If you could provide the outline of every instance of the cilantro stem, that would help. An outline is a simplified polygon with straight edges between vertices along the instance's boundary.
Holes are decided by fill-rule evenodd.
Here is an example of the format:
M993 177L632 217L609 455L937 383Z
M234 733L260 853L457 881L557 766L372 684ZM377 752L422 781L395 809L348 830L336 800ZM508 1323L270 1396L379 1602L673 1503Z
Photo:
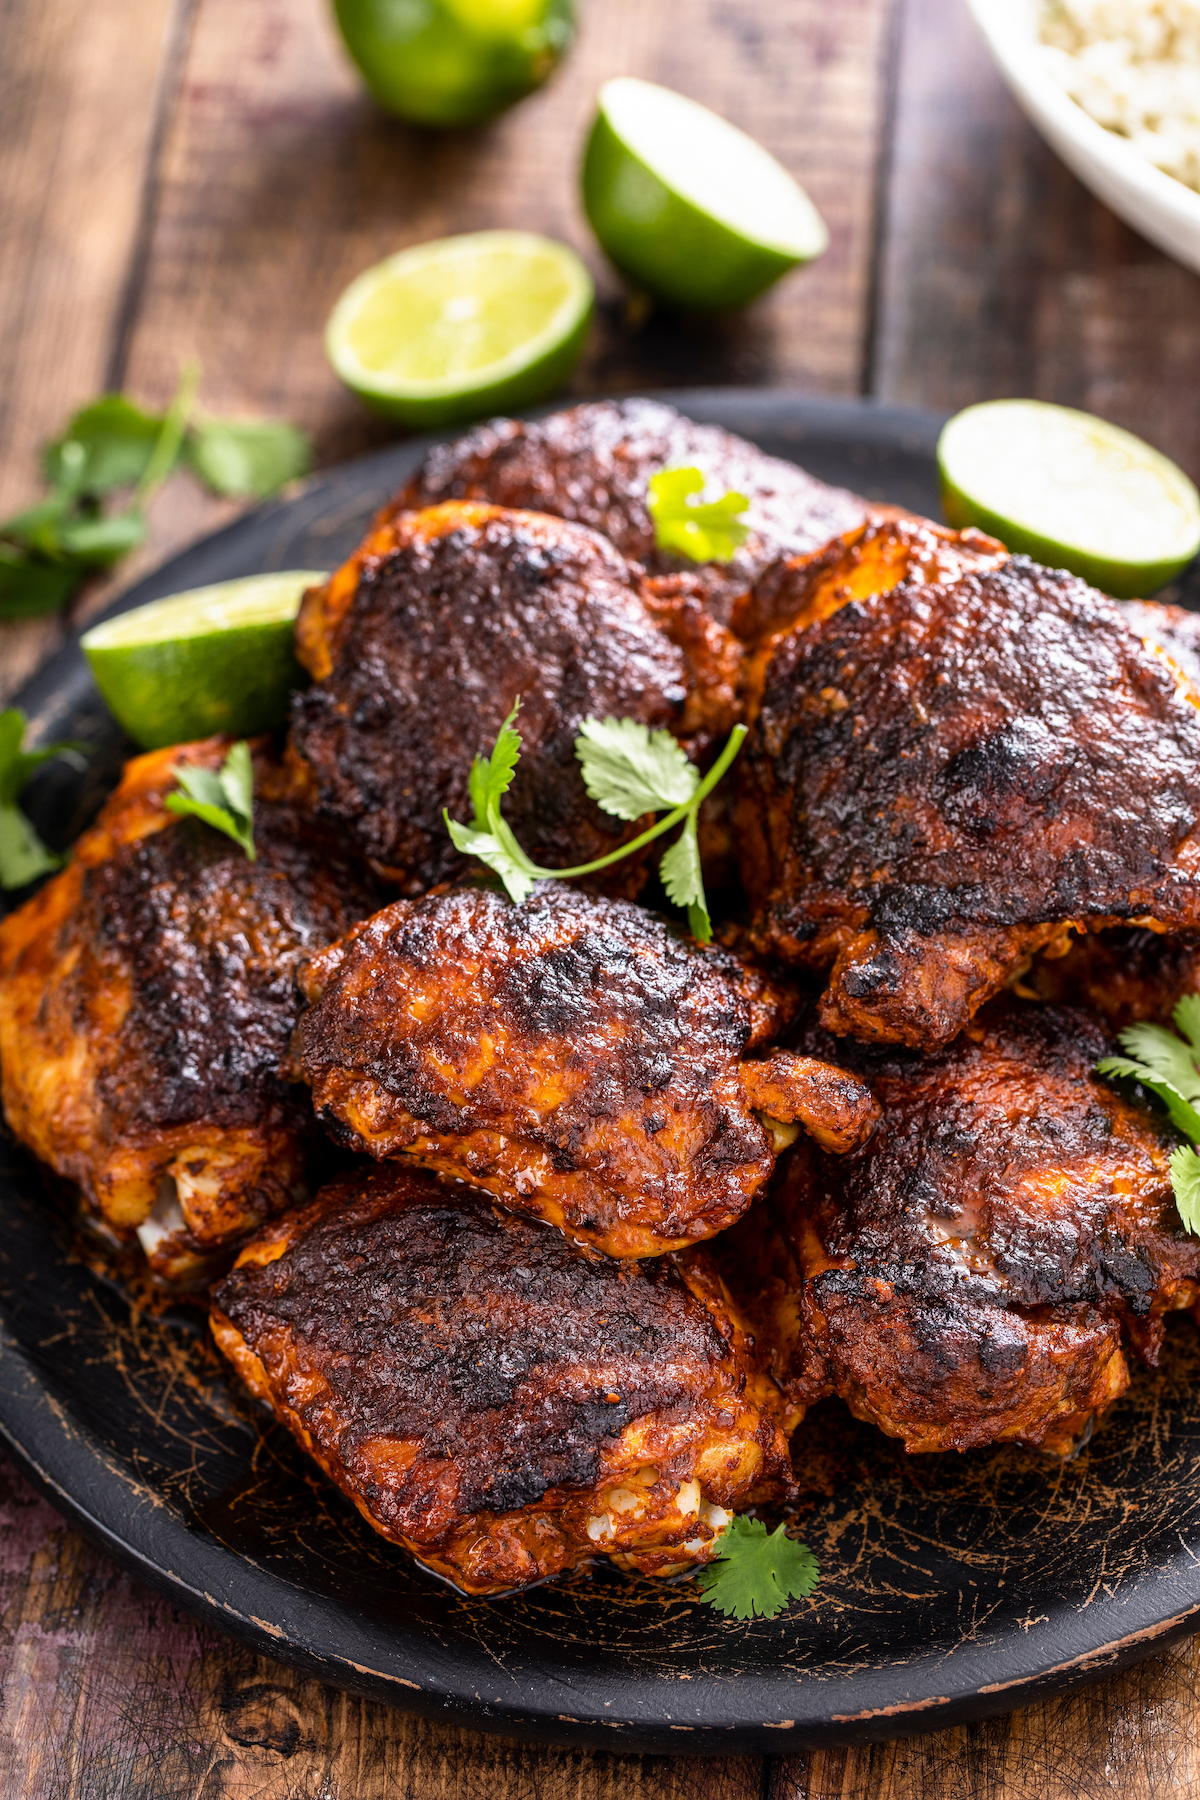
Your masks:
M133 504L136 511L142 510L175 466L190 417L201 373L200 364L195 358L183 364L176 391L165 416L149 460L135 491Z
M623 859L662 835L698 811L700 804L721 780L737 756L748 732L748 727L740 724L735 726L718 760L699 784L688 801L677 807L637 837L604 856L586 864L562 869L551 869L529 862L527 873L544 878L575 878L601 870Z

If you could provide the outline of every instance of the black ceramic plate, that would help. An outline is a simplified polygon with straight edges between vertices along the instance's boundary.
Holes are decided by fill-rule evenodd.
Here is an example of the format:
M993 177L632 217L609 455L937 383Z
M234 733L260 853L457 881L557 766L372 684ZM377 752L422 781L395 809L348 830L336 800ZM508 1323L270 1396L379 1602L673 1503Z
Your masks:
M1200 1623L1200 1347L1189 1320L1172 1333L1162 1372L1140 1375L1079 1458L1063 1466L1016 1449L914 1459L828 1402L800 1438L810 1507L804 1530L824 1570L817 1596L774 1622L731 1623L697 1602L690 1589L601 1574L545 1586L514 1598L471 1601L426 1576L376 1536L277 1429L263 1431L186 1309L165 1318L139 1311L81 1252L41 1172L9 1141L0 1139L0 1429L25 1470L67 1515L143 1578L265 1653L291 1661L335 1684L430 1715L527 1736L614 1749L725 1752L892 1736L995 1713L1133 1661ZM726 425L835 482L935 513L934 418L896 409L730 391L667 396L696 417ZM314 479L297 498L267 507L179 556L125 597L122 607L198 584L269 568L334 566L355 544L370 513L411 469L425 445L409 443ZM85 783L55 764L41 776L32 807L47 836L69 842L126 750L100 705L77 647L59 654L21 698L39 735L88 738L98 749Z

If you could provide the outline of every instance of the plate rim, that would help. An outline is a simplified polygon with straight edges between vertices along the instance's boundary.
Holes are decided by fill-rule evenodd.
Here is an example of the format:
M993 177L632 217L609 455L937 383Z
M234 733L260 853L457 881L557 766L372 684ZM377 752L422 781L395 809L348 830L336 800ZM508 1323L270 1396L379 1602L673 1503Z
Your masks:
M1194 1630L1200 1609L1200 1566L1185 1546L1122 1599L1122 1635L1096 1644L1094 1631L1025 1633L1026 1653L1004 1680L987 1681L983 1659L1001 1660L994 1648L955 1646L955 1676L948 1682L946 1650L933 1644L926 1656L828 1677L750 1674L737 1681L687 1672L686 1682L637 1670L629 1679L629 1693L641 1687L651 1700L609 1716L582 1692L573 1703L571 1671L545 1672L541 1692L488 1689L483 1656L471 1689L426 1665L462 1661L454 1645L415 1647L367 1620L198 1530L137 1480L56 1397L35 1362L0 1317L0 1438L23 1473L78 1529L148 1585L265 1656L284 1661L336 1687L476 1730L579 1748L681 1755L744 1754L884 1740L995 1716L1133 1664ZM647 390L646 395L720 424L756 415L765 433L785 419L806 432L931 455L945 414L870 400L823 398L780 387ZM237 546L238 536L378 467L400 479L430 446L461 434L447 432L403 440L311 476L288 493L185 547L116 597L98 617L106 618L175 590L182 570ZM40 738L55 732L55 714L91 685L76 632L15 696ZM283 1589L291 1596L286 1628L272 1614ZM560 401L521 416L541 416L560 408ZM294 1625L297 1603L304 1621L302 1638Z

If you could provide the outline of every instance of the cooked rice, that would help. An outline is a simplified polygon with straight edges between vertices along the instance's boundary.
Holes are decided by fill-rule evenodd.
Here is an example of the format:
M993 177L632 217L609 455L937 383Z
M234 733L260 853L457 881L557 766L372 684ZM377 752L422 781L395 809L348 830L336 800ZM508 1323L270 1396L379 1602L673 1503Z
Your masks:
M1140 153L1165 172L1200 192L1200 0L1048 0L1042 14L1041 35L1046 64L1070 96L1102 126L1127 138Z

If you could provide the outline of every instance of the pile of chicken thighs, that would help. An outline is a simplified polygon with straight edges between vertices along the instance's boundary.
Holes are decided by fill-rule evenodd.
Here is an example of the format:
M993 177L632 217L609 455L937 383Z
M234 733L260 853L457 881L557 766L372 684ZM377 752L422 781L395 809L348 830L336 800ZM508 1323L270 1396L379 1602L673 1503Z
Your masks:
M66 868L0 926L0 1071L9 1128L78 1191L93 1226L142 1250L161 1281L211 1287L213 1332L238 1372L380 1532L471 1593L510 1589L600 1556L660 1576L705 1562L732 1512L788 1504L805 1409L831 1393L915 1452L1015 1441L1066 1455L1128 1384L1130 1355L1156 1362L1167 1312L1200 1303L1200 1240L1185 1234L1171 1196L1169 1127L1093 1072L1120 1025L1168 1016L1200 977L1200 618L1155 603L1120 604L987 538L865 503L657 402L585 404L534 424L496 420L433 452L342 568L303 601L296 645L313 684L295 697L287 743L254 745L256 862L208 826L165 809L177 764L218 765L230 746L216 739L136 758ZM588 799L573 746L585 718L630 718L671 732L702 768L741 719L751 736L700 821L718 942L698 945L663 900L646 851L583 883L542 882L521 906L453 847L442 816L469 817L468 773L519 698L523 750L505 814L529 855L550 868L589 862L639 834ZM659 552L644 500L651 474L685 464L750 497L748 539L729 563L695 565Z

